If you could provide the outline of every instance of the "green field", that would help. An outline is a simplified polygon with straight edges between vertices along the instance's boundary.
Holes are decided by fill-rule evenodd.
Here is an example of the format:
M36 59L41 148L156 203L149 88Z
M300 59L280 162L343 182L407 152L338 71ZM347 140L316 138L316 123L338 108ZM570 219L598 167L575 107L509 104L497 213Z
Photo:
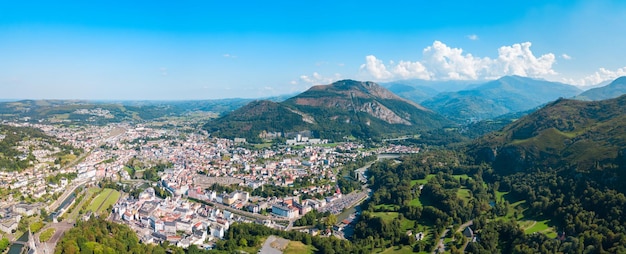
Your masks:
M115 190L111 189L105 189L97 196L96 196L88 207L87 210L97 213L101 212L108 208L110 206L116 203L119 198L121 195L121 193Z
M397 218L399 213L397 212L376 212L371 214L373 215L373 216L382 218L383 220L387 221L391 221L396 218Z
M411 246L406 246L398 247L400 246L396 246L387 249L379 253L390 254L405 254L414 253ZM426 253L425 251L424 253Z
M509 209L506 215L496 218L503 220L510 220L514 219L518 221L518 225L523 229L526 234L541 233L551 238L555 238L557 235L555 230L553 227L549 226L550 220L535 220L535 218L529 218L524 216L524 212L527 208L525 206L527 200L514 200L510 197L508 192L504 192L496 191L496 198L498 201L505 200L513 203L510 203ZM515 217L515 211L517 211L517 217Z
M423 204L420 199L421 198L414 198L416 199L412 199L409 203L410 206L414 206L421 207L423 206Z
M459 188L457 191L457 197L458 197L462 200L469 202L470 196L471 198L470 190L465 188Z
M42 242L46 242L53 236L55 232L55 228L48 228L48 229L41 233L40 237L40 241Z
M379 210L393 211L397 211L399 208L398 206L390 204L382 204L374 206L374 209Z
M94 194L95 195L100 189L101 188L93 187L88 189L84 193L83 191L84 195L81 201L75 207L69 215L67 215L67 219L74 220L72 221L77 221L79 216L79 212L82 208L85 203L90 201Z
M427 183L428 181L434 177L435 177L435 174L429 174L431 175L427 175L424 179L412 180L411 182L411 186L418 184L422 185Z
M302 242L298 241L290 241L285 249L283 253L286 254L311 254L315 253L316 249L312 246L303 244Z
M553 228L547 224L551 221L549 220L544 220L540 221L527 221L521 222L523 230L524 229L525 234L540 233L544 234L547 236L553 238L557 236L557 235ZM523 226L526 225L526 227Z

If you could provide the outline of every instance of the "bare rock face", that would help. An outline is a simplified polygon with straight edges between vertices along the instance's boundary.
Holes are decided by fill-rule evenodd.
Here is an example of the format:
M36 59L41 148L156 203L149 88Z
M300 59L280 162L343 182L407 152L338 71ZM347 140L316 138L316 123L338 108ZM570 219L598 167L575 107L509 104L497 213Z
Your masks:
M367 113L388 123L393 124L397 124L412 125L408 120L404 119L383 105L377 102L371 102L360 105L356 110Z

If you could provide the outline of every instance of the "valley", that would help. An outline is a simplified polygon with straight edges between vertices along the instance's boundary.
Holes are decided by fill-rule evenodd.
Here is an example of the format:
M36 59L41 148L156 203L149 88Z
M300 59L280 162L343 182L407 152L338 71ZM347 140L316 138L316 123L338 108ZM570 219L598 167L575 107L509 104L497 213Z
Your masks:
M287 244L281 247L285 252L304 251L311 253L426 253L435 252L458 253L522 253L548 249L558 252L598 251L622 252L624 239L622 207L626 207L623 167L625 96L599 101L556 99L535 110L519 111L503 116L461 124L415 103L399 97L377 84L350 80L319 87L281 102L257 100L229 112L193 111L165 113L150 104L130 115L147 115L142 111L159 112L154 118L121 118L106 105L56 101L54 105L63 108L69 103L74 112L89 114L88 118L59 117L58 113L41 113L37 119L14 119L20 113L7 114L2 126L3 162L3 223L6 227L4 237L13 242L30 227L36 245L23 248L68 251L75 248L83 250L112 250L100 242L79 240L75 229L89 225L121 224L136 236L137 242L125 243L137 250L203 252L258 251L271 236L281 237ZM44 108L56 106L34 102L36 112L63 112ZM599 235L599 231L610 232L610 237Z

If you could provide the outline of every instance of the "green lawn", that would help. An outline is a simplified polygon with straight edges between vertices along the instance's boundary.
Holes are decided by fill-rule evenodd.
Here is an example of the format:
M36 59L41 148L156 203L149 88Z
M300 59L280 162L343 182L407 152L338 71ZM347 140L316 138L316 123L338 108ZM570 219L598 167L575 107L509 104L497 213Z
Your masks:
M427 183L428 181L434 177L435 177L435 174L429 174L431 175L427 175L424 179L412 180L411 182L411 186L418 184L422 185Z
M469 189L463 188L459 188L457 191L457 197L458 197L462 200L469 202L470 196L471 196L470 191Z
M318 250L314 247L309 245L306 245L299 241L290 241L285 249L283 253L286 254L312 254L316 252Z
M95 212L104 201L111 192L114 189L104 189L99 195L94 198L88 207L87 210L89 210L93 212Z
M499 202L503 199L503 197L509 193L510 192L506 192L496 191L496 200L494 201Z
M423 205L420 199L421 198L414 198L416 199L412 199L409 203L410 206L413 206L422 207Z
M113 204L115 204L121 195L121 193L115 190L111 189L105 189L97 196L96 196L88 207L87 210L98 213L99 212L103 211Z
M96 187L95 187L93 188L89 188L85 193L83 198L80 203L75 206L75 207L69 215L67 215L67 219L71 219L75 221L77 220L79 216L79 212L82 208L84 204L90 200L95 193L101 189Z
M41 233L40 237L40 241L42 242L46 242L53 236L55 232L55 228L48 228L48 229Z
M390 222L398 217L399 213L397 212L376 212L371 214L373 216L382 218L385 222ZM415 225L415 221L404 218L400 221L401 229L404 231L413 230ZM430 227L424 225L420 225L420 229L422 229L426 231L430 229Z
M386 221L391 221L396 218L397 218L399 213L397 212L375 212L371 214L376 217L379 217Z
M542 233L548 236L549 237L556 237L556 233L553 228L547 224L551 221L549 220L543 220L541 221L537 221L528 225L528 228L525 228L524 232L527 234L538 233Z
M411 246L406 246L398 247L400 246L396 246L389 248L379 253L390 254L405 254L414 253ZM424 253L426 253L425 251Z
M117 202L121 195L121 193L115 190L114 190L109 197L110 198L107 198L103 204L97 212L99 213L103 211L104 211Z
M382 204L374 206L374 209L377 210L395 211L398 210L398 207L394 205L390 204Z

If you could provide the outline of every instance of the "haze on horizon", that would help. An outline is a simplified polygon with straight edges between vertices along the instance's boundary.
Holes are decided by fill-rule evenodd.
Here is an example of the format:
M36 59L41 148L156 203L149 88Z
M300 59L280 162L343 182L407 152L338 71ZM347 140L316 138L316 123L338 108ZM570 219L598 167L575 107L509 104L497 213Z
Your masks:
M350 79L382 82L407 79L450 80L477 80L494 79L504 75L519 75L584 86L592 85L626 75L626 52L622 48L626 43L626 2L614 0L582 1L517 1L510 3L499 1L461 1L433 2L401 1L391 4L369 1L334 1L258 3L237 3L194 1L110 1L101 3L65 1L6 2L0 4L0 99L170 100L231 98L235 97L254 98L299 92L313 85L327 84L340 79Z

